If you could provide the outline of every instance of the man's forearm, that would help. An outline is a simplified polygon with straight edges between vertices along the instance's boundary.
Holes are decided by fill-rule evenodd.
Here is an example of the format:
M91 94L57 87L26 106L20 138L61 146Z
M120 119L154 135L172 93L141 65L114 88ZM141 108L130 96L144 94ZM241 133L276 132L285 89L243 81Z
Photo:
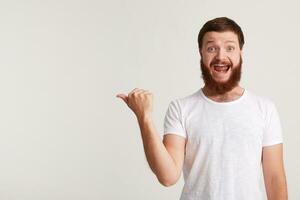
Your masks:
M276 177L273 178L265 183L266 184L266 188L267 192L268 200L287 200L288 198L287 190L287 186L285 177L280 177L282 178Z
M173 184L176 180L178 176L175 162L168 152L163 143L154 126L153 119L149 116L142 117L137 117L142 137L145 154L149 165L151 169L156 175L160 183L166 186Z

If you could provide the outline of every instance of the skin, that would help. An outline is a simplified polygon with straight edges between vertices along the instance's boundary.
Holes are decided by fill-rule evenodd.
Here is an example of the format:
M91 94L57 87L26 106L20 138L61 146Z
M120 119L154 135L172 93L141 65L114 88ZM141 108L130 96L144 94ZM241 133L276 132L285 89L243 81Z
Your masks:
M148 164L160 183L165 186L170 186L176 183L180 177L182 169L184 156L185 146L185 140L180 137L175 137L167 135L162 142L157 131L154 126L152 115L153 107L153 94L146 90L135 88L128 95L124 94L118 94L117 97L122 99L133 112L136 116L140 129L143 142L143 145Z
M165 134L162 142L154 126L152 115L153 109L153 95L150 91L136 88L127 94L118 94L117 97L123 100L134 113L137 118L141 133L145 153L149 166L161 184L165 186L169 186L173 185L177 182L181 175L183 164L185 151L186 139L177 135L171 134ZM202 58L204 64L208 69L214 80L221 83L229 80L233 68L237 66L242 56L242 51L239 46L237 35L232 32L208 32L204 35L203 42L203 46L199 52ZM278 144L262 148L262 164L264 177L268 200L287 200L287 187L283 159L283 144ZM209 98L217 102L226 102L235 100L241 97L244 90L238 83L233 89L223 94L219 94L206 85L203 88L204 94ZM226 63L232 63L232 68L226 73L217 73L210 65L217 60Z
M209 32L204 35L203 40L203 47L199 50L204 66L209 70L210 74L215 81L220 83L224 83L228 81L232 73L233 69L237 67L240 61L242 55L242 51L239 46L238 37L232 32ZM239 98L245 90L238 85L234 87L231 91L229 91L224 94L220 94L215 91L206 84L203 89L204 94L208 97L217 102L225 102L232 101ZM212 65L215 63L222 63L226 64L231 65L227 73L220 73L214 70Z

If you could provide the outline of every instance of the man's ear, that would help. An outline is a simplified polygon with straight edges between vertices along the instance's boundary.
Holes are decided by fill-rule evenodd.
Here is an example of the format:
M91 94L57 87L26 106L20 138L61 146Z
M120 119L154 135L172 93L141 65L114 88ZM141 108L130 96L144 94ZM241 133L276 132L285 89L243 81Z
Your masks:
M202 58L202 53L200 48L198 49L199 51L199 53Z

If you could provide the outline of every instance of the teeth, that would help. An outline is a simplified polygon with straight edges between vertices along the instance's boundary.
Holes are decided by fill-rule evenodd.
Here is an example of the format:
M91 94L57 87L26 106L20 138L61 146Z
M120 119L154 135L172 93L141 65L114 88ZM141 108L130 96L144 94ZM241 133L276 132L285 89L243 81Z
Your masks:
M229 68L229 66L220 64L216 64L215 66L214 64L214 70L220 72L226 72Z
M217 66L222 67L227 65L224 64L216 64L213 66Z

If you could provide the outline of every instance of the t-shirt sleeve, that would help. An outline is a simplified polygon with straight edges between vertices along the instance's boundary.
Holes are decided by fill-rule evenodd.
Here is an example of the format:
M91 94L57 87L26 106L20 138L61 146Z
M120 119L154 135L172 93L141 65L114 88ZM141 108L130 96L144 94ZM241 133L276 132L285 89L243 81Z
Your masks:
M272 102L270 102L270 104L268 106L266 117L265 132L264 130L263 141L262 146L268 146L278 144L283 142L282 133L282 129L280 120L278 112L274 103Z
M164 135L169 134L175 134L183 137L186 138L186 133L183 121L181 110L179 104L175 99L173 102L172 100L168 107L164 120Z

